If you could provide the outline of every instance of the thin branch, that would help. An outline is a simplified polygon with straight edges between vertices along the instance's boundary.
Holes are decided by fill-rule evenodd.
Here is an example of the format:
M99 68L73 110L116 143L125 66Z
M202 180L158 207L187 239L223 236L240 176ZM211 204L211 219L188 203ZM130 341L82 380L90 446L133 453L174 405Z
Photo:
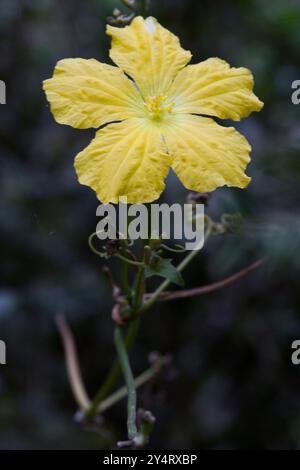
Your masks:
M182 298L187 298L195 296L200 295L206 294L220 289L228 285L237 281L251 272L257 269L263 265L267 260L266 258L262 258L249 266L230 276L220 281L204 286L196 288L186 290L171 292L165 292L160 295L159 301L167 301ZM150 297L151 299L151 294L148 294Z
M128 439L133 439L137 436L136 417L136 408L137 400L135 384L134 378L132 372L127 353L122 329L117 326L115 330L114 340L121 367L126 385L127 389L128 396L127 407L127 419Z
M86 416L89 420L96 415L101 404L103 400L107 397L111 390L114 386L118 379L121 371L119 360L117 359L114 363L104 382L97 393L89 407L86 411ZM138 331L140 319L138 316L137 318L131 321L129 327L125 342L127 351L130 351L132 347L136 337Z
M150 380L159 373L163 366L167 365L169 362L169 356L162 356L148 369L142 373L137 377L136 377L134 381L136 389L140 387ZM98 413L102 413L114 405L119 401L127 396L127 390L126 385L112 394L101 402L99 407L97 411Z
M67 371L71 388L75 399L77 403L81 409L85 410L89 409L90 405L90 400L87 393L82 379L78 358L77 352L73 335L63 315L57 315L56 319L56 323L63 343L65 355L65 359Z

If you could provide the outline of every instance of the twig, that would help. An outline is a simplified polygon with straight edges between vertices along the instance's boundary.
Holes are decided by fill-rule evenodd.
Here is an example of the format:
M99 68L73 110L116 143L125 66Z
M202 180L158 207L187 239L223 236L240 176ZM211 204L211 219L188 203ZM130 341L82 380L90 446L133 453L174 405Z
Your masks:
M262 266L267 260L266 258L262 258L249 266L230 276L220 281L204 286L196 288L185 290L173 292L165 292L160 295L159 301L167 301L182 298L186 298L205 294L222 288L230 284L235 282L246 275ZM151 296L151 294L148 295Z
M71 331L63 315L57 315L56 319L56 323L61 336L62 341L64 346L66 366L70 384L74 397L77 403L81 409L86 410L90 407L90 400L87 393L82 379L78 358L77 352L73 336Z

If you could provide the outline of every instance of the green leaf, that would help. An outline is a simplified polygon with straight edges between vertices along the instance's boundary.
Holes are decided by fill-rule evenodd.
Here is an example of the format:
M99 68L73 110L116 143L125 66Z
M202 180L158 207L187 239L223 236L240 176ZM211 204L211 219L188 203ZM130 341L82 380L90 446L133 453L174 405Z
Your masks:
M180 273L172 263L172 260L170 259L157 258L155 261L145 268L145 276L148 278L154 276L158 276L169 280L173 283L180 286L184 286L184 281Z

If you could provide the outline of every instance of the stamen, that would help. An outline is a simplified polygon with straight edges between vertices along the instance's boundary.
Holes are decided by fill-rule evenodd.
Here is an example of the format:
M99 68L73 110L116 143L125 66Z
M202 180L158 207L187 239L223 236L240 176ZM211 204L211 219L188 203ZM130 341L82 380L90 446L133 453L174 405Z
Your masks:
M164 116L163 115L167 113L171 113L174 105L174 103L170 102L165 104L166 98L164 95L158 95L156 96L149 96L144 103L144 104L152 119L159 119Z

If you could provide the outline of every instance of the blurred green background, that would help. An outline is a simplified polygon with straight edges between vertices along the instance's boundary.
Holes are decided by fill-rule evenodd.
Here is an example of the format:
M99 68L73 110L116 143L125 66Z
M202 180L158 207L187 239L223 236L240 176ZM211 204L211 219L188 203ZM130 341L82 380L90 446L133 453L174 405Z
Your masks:
M225 212L240 212L246 221L243 234L213 238L186 273L187 286L192 287L219 280L267 254L268 264L237 283L215 293L192 299L161 304L145 315L137 344L132 354L133 368L137 374L147 367L148 352L156 350L173 354L173 365L154 387L144 387L139 396L141 405L152 410L158 421L149 447L169 449L300 449L300 367L291 364L291 341L300 338L299 232L300 182L300 144L299 107L291 104L291 82L300 78L300 5L298 0L237 0L212 2L208 0L151 0L150 13L180 37L183 46L193 52L193 63L215 55L225 59L232 65L250 67L256 79L255 93L265 102L264 110L236 125L248 138L253 146L252 161L248 173L254 178L246 191L224 188L213 192L207 212L218 219ZM90 394L95 393L113 360L111 297L101 271L102 263L88 250L87 237L95 230L97 201L93 191L77 183L73 165L74 156L91 141L94 131L81 131L55 124L41 88L42 80L51 76L56 60L67 57L93 57L108 63L109 40L105 35L106 16L122 4L117 0L0 0L0 77L7 84L7 104L0 106L0 173L1 189L0 212L0 338L7 342L7 366L0 366L0 449L107 449L125 437L126 406L124 401L106 413L102 429L83 429L73 419L76 407L68 385L61 346L54 320L56 313L65 312L77 340L84 377ZM187 193L174 175L170 175L164 198L183 202Z

